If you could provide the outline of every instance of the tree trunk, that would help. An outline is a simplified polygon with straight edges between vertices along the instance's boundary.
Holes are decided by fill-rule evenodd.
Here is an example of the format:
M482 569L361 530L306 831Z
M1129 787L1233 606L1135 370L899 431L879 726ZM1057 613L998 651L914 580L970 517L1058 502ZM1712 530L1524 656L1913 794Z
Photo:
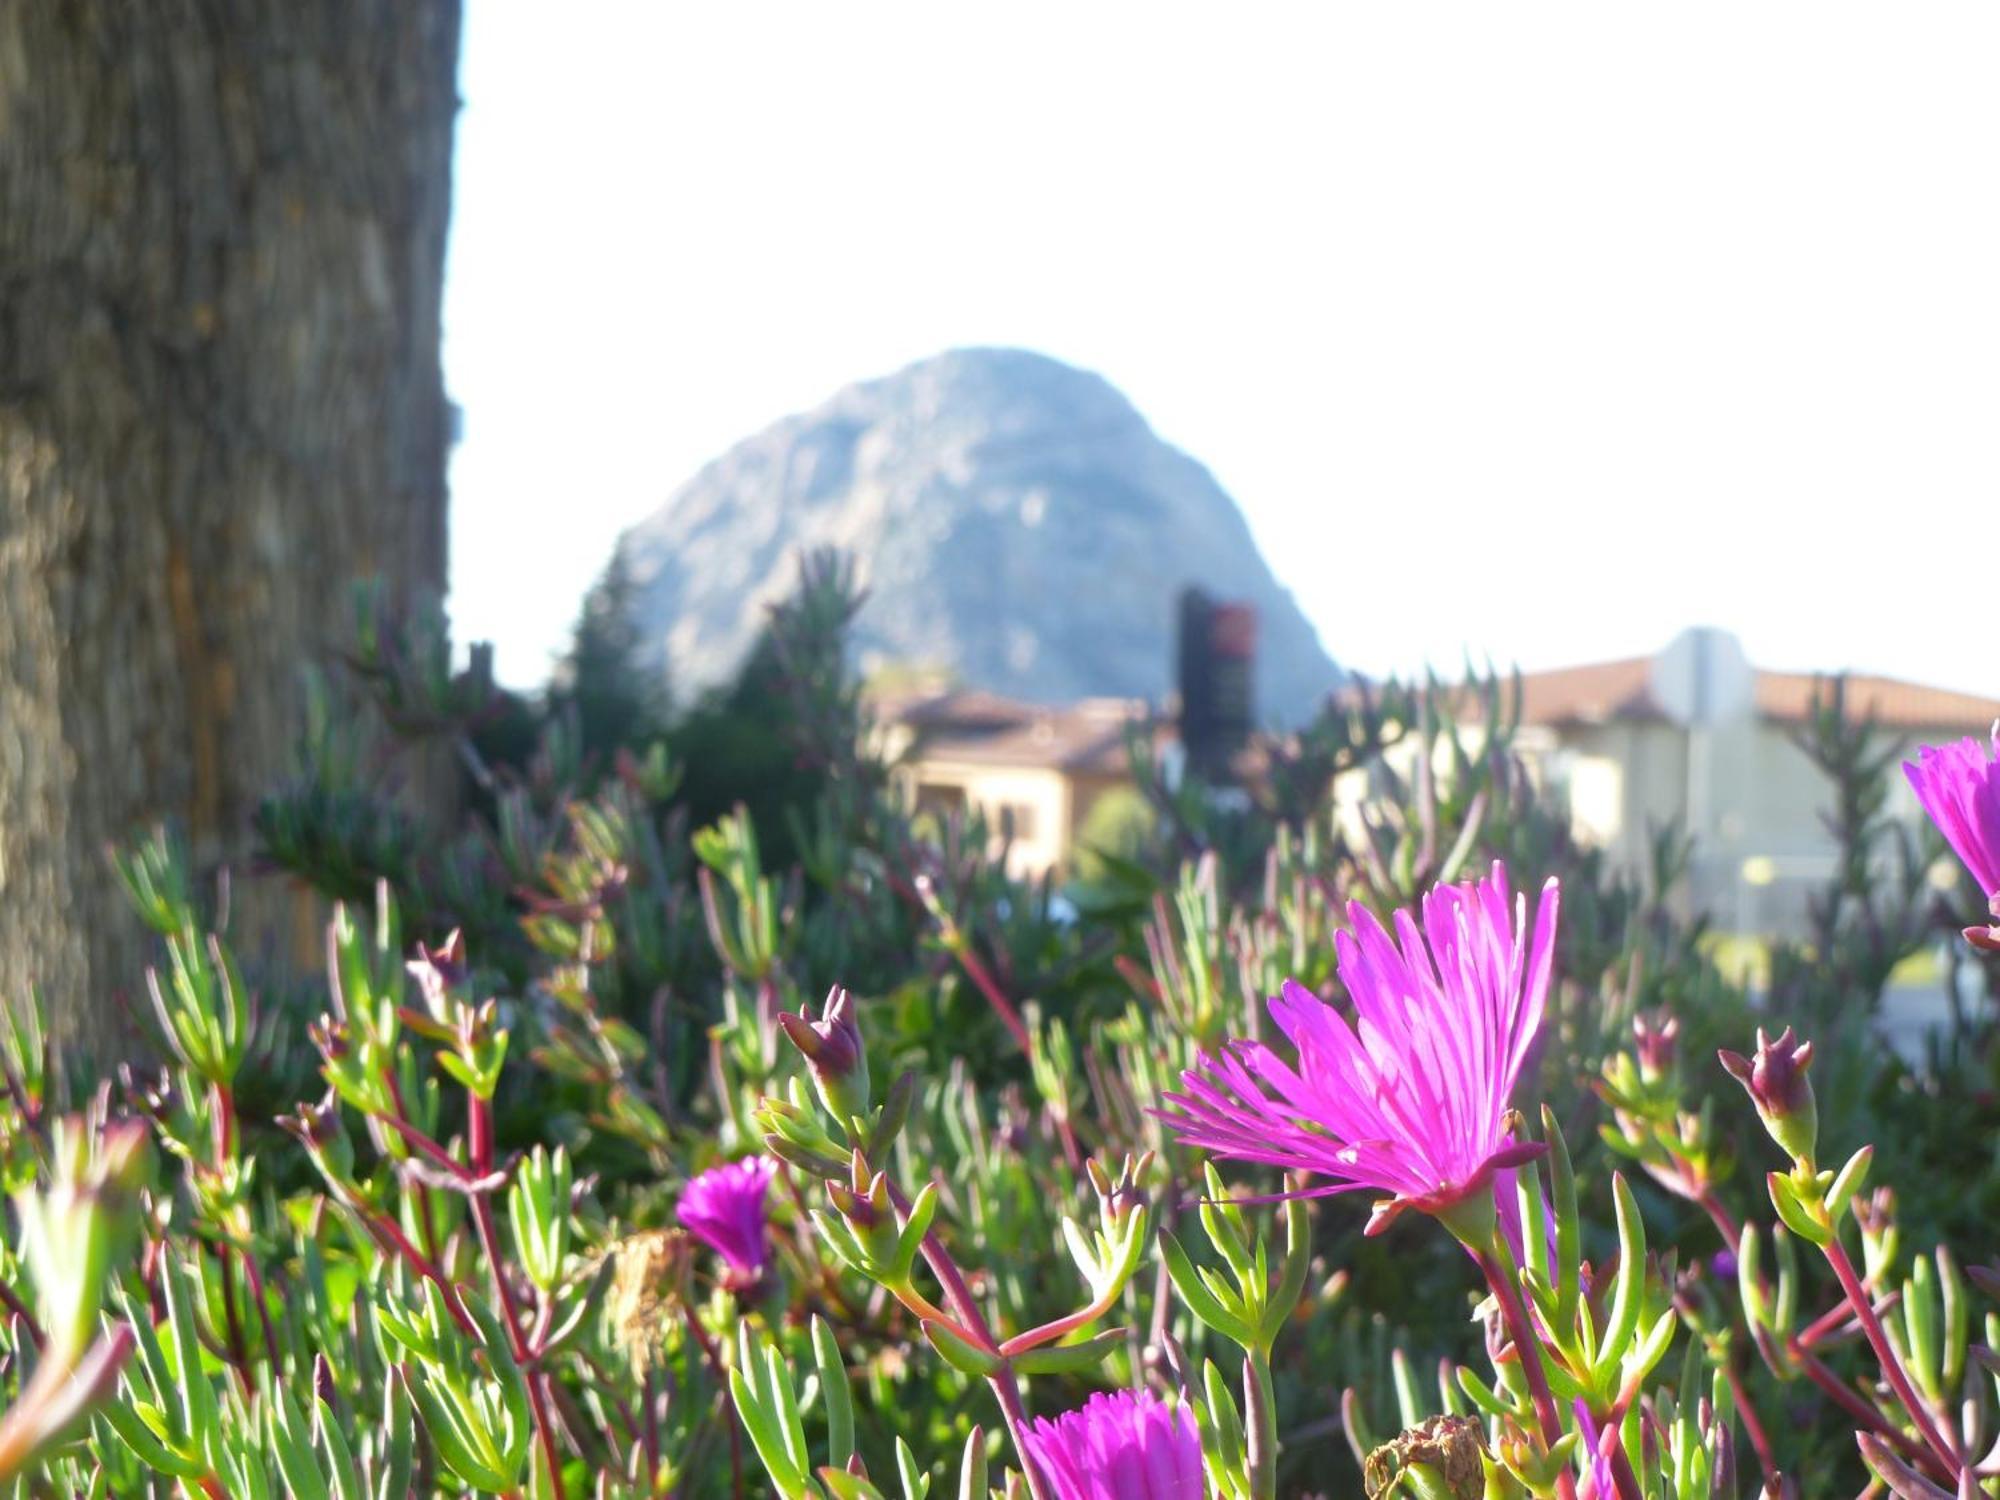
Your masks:
M60 1026L100 1025L112 996L138 987L146 949L103 851L164 816L185 830L199 869L243 861L257 798L289 769L299 721L301 667L342 635L353 579L379 575L394 599L443 594L448 413L440 367L440 310L460 16L453 0L0 0L0 995L40 985ZM282 897L237 885L231 931L254 952L285 928Z

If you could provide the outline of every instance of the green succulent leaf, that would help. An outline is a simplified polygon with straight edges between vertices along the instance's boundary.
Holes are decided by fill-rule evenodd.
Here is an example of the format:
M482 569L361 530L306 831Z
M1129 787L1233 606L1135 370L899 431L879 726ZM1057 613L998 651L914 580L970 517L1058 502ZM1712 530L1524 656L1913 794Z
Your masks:
M1110 1329L1077 1343L1046 1345L1014 1355L1010 1363L1022 1374L1072 1374L1092 1370L1123 1344L1127 1333L1125 1329Z

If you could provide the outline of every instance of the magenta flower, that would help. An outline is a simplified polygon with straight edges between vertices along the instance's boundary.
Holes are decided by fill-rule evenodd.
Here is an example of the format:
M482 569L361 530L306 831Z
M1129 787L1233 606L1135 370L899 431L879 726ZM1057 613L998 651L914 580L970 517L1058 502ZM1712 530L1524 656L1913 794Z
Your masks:
M2000 726L1996 724L1990 749L1970 737L1943 747L1921 747L1917 761L1905 763L1903 769L1921 805L1992 902L1995 917L2000 919L2000 759ZM1982 946L2000 946L2000 929L1969 929L1966 936Z
M1202 1500L1205 1490L1200 1441L1191 1412L1184 1406L1170 1408L1150 1393L1123 1391L1093 1394L1082 1407L1053 1419L1031 1419L1023 1426L1022 1441L1027 1454L1052 1485L1057 1500Z
M1580 1447L1588 1457L1591 1469L1593 1495L1609 1497L1618 1493L1610 1461L1603 1454L1603 1429L1593 1416L1586 1401L1580 1396L1573 1401L1573 1410L1581 1438Z
M758 1156L712 1168L691 1180L682 1193L677 1210L679 1222L724 1259L728 1269L728 1281L745 1286L759 1280L768 1262L770 1249L766 1225L766 1194L777 1165L768 1157Z
M1297 1050L1296 1068L1260 1043L1235 1041L1182 1076L1187 1092L1166 1096L1185 1113L1168 1117L1186 1141L1227 1158L1264 1163L1332 1180L1321 1192L1368 1190L1384 1194L1367 1229L1374 1234L1408 1206L1438 1214L1489 1188L1494 1170L1532 1159L1544 1148L1508 1139L1509 1099L1541 1020L1550 977L1559 906L1557 881L1546 883L1530 937L1525 897L1511 899L1505 867L1496 862L1487 881L1435 888L1422 900L1422 931L1408 912L1396 913L1395 940L1359 902L1348 906L1353 932L1336 934L1338 973L1354 1002L1357 1025L1292 981L1269 1004L1270 1013Z

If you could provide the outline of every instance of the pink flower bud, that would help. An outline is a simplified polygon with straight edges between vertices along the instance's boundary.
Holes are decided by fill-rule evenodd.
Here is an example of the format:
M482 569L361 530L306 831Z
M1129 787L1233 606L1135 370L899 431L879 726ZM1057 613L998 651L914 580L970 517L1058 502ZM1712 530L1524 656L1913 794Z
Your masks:
M836 986L829 992L820 1020L813 1020L808 1007L796 1015L780 1012L776 1021L805 1058L823 1104L842 1122L864 1116L870 1105L870 1086L866 1050L857 1017L855 1000L846 989Z
M1816 1143L1817 1115L1814 1095L1806 1073L1812 1057L1812 1042L1799 1042L1789 1026L1774 1042L1759 1027L1754 1060L1724 1049L1718 1055L1724 1067L1746 1087L1767 1130L1780 1147L1796 1159L1811 1161Z
M1635 1045L1642 1081L1655 1084L1667 1077L1675 1064L1679 1029L1679 1021L1664 1009L1636 1015L1633 1022Z

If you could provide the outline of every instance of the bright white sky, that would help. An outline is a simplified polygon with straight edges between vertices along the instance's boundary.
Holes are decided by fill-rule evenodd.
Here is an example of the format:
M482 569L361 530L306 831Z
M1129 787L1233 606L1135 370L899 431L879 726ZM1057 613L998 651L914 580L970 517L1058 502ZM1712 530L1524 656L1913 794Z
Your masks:
M494 639L504 680L538 682L616 536L730 443L841 388L956 344L1024 345L1100 372L1228 488L1336 659L1369 672L1458 665L1466 649L1531 668L1655 650L1690 622L1731 627L1767 667L1860 667L2000 696L2000 88L2000 6L1973 4L1134 4L472 4L468 6L447 301L447 381L467 420L453 468L453 599L459 637Z

